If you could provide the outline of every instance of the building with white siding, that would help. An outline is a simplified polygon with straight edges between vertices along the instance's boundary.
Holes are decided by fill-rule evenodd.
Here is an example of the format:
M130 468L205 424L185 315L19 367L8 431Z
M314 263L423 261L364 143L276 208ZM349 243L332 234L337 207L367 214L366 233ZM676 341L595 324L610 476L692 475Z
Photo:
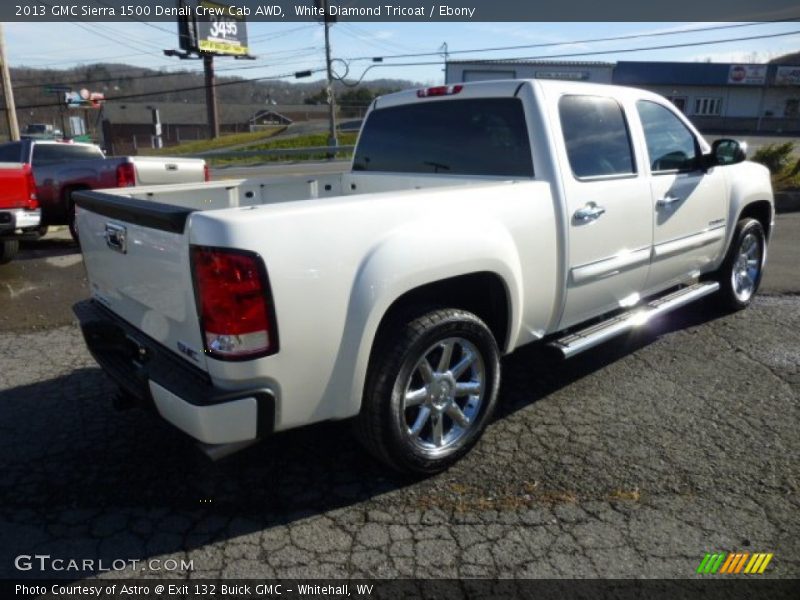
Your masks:
M706 63L623 61L617 63L545 61L480 61L451 61L446 64L446 82L451 83L492 79L520 78L548 78L618 84L644 88L667 97L702 130L712 132L735 132L800 133L800 65L768 64Z

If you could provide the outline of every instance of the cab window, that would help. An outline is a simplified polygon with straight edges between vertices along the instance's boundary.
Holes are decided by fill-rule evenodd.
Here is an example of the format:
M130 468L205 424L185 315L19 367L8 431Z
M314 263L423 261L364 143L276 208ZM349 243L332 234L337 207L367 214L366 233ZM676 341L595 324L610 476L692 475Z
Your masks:
M521 99L513 98L482 98L428 101L383 108L379 107L371 112L364 125L354 157L353 170L401 173L428 173L532 178L534 174L530 143Z
M21 157L22 151L22 145L18 142L13 142L0 145L0 162L5 163L16 163L23 162Z
M34 146L32 162L34 166L40 166L56 164L65 162L95 159L100 159L104 158L103 153L97 147L85 145L76 145L57 143L35 144Z
M564 140L571 169L577 178L633 176L636 171L628 128L621 106L613 98L597 96L569 95L561 98L559 102L559 113Z
M637 102L637 109L644 132L651 170L655 173L664 172L687 171L695 170L698 166L699 148L696 138L681 120L667 108L657 103L643 100Z

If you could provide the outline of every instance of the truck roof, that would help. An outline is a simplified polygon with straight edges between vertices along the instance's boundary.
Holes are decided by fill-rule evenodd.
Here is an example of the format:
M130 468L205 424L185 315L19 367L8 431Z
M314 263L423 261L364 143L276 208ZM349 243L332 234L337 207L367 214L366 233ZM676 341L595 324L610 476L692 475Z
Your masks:
M374 101L373 108L382 108L421 101L428 101L440 99L455 98L463 99L470 98L507 97L514 96L524 84L530 83L547 93L570 93L627 95L634 94L638 97L644 97L663 100L663 97L643 89L609 84L541 79L505 79L475 82L453 83L444 85L409 89L379 97Z
M47 144L58 145L62 145L67 144L71 146L78 146L95 147L99 147L95 144L84 142L76 142L69 140L55 140L49 139L45 140L35 139L30 139L30 142L39 145Z

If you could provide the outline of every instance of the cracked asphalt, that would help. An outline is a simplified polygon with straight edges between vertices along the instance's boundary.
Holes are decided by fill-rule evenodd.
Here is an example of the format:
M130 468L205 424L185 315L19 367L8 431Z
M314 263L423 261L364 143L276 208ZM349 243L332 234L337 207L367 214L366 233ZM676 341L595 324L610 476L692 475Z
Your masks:
M706 551L774 552L766 577L797 578L800 574L800 277L767 289L748 311L722 316L706 301L663 318L647 330L562 362L531 346L505 359L499 413L476 448L450 471L425 480L396 477L366 455L350 435L349 423L327 423L277 435L224 461L212 464L184 435L144 410L114 411L110 401L114 388L88 355L75 324L0 322L0 577L65 576L63 572L16 571L13 558L21 554L44 554L60 558L142 561L134 568L105 573L95 567L68 577L315 578L477 577L564 578L692 577ZM796 250L785 238L774 247L790 255L771 258L796 265ZM193 571L158 571L170 559L193 562ZM54 265L79 281L75 265ZM11 300L36 305L29 294Z

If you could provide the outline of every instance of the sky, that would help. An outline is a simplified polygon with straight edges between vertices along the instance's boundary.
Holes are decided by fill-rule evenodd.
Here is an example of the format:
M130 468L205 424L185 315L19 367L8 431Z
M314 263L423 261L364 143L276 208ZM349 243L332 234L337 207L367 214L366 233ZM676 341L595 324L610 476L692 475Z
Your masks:
M451 59L496 59L513 58L597 61L638 60L666 61L763 62L780 55L800 50L800 22L764 23L713 30L707 28L737 25L730 23L503 23L483 22L423 23L377 23L340 21L330 29L335 72L350 79L401 78L432 85L443 82L443 46L446 42ZM97 62L115 62L165 70L203 70L200 61L184 61L164 56L162 50L177 47L177 27L170 22L130 22L4 23L9 64L16 66L65 68ZM324 68L323 26L318 23L281 23L249 22L248 29L250 52L258 58L252 62L221 57L215 63L219 75L235 75L250 78L286 75L291 80L295 71ZM548 46L479 52L479 49L552 43ZM706 45L642 50L649 47L715 41ZM604 42L585 41L600 38L637 35L646 37ZM744 40L740 38L787 33L778 37ZM429 52L429 56L390 58L399 55ZM377 55L385 58L380 64L370 61ZM321 71L305 82L323 77Z

